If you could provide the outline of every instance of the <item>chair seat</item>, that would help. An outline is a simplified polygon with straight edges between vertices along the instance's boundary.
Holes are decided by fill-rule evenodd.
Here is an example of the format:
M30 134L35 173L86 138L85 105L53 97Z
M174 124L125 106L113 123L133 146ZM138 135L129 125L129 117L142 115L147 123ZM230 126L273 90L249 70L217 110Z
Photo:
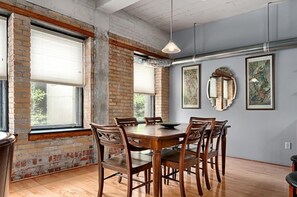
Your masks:
M297 188L297 171L295 172L293 172L287 175L286 177L286 181L292 186L296 188Z
M293 155L292 157L291 155L291 161L293 162L297 162L297 155Z
M178 150L170 150L168 151L162 155L162 163L163 161L175 163L179 164L180 160L180 151ZM184 159L186 164L188 162L189 164L190 165L194 165L188 161L192 160L194 161L192 162L196 162L196 157L193 155L189 154L185 154ZM186 165L185 167L187 167Z
M112 169L119 172L124 173L126 173L127 169L126 157L124 153L118 155L107 159L103 162L102 161L103 166L107 166ZM152 161L151 157L141 153L132 153L131 156L132 168L134 172L142 171L144 169L142 168L147 168L152 165L151 161Z
M145 150L147 151L143 151L140 153L147 155L148 156L152 156L153 155L153 151L149 150ZM165 155L171 151L171 149L162 149L161 152L161 156Z

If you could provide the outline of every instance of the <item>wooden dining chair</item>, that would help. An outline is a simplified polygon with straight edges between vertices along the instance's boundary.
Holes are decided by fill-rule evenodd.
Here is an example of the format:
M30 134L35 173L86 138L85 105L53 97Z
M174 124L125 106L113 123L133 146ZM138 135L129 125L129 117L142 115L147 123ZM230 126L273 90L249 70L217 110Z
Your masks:
M148 125L152 125L160 123L164 122L163 121L161 117L144 117L145 121L145 124Z
M219 154L221 141L223 130L225 126L228 121L227 120L223 121L215 121L215 126L212 132L207 133L206 140L210 142L206 142L206 146L204 152L203 152L200 154L203 161L205 163L204 159L208 163L210 163L212 168L213 168L213 164L215 167L215 169L218 182L221 182L221 179L219 171L219 163L218 165L219 159ZM205 172L206 173L207 168L202 170Z
M116 126L98 125L92 122L91 125L92 133L96 141L98 150L98 166L99 184L98 197L102 197L103 191L104 180L112 177L116 175L126 174L128 182L127 185L127 197L132 197L132 190L133 190L142 186L145 186L146 193L149 193L150 183L150 173L152 165L151 157L145 155L137 153L143 149L133 146L128 142L127 137L125 130L123 126ZM104 158L104 147L123 149L124 153L117 155L111 156L107 158ZM133 188L133 175L138 173L144 171L145 178L144 181L136 180L141 183L137 186ZM104 169L109 169L117 172L104 178ZM132 153L136 152L137 154Z
M176 170L171 173L167 174L163 176L165 179L169 179L175 181L179 181L180 189L180 196L185 197L186 195L184 185L184 173L185 169L192 168L190 167L196 166L196 182L199 195L203 195L200 178L199 168L200 156L199 158L202 143L205 130L208 124L209 123L190 123L186 131L186 135L182 142L181 150L174 149L164 155L161 156L161 162L163 166L170 167ZM188 153L187 144L196 144L196 154ZM179 172L179 180L169 177Z
M210 144L210 139L209 139L215 127L215 122L216 118L212 117L208 118L202 117L190 117L190 123L207 123L210 125L210 129L209 127L204 134L201 147L202 150L200 154L200 157L202 161L202 166L203 172L202 170L202 175L204 175L205 181L208 190L209 188L209 191L211 187L210 185L208 173L208 166L207 164L208 152ZM191 146L188 146L188 150L192 151L193 153L194 155L195 153L196 147L192 148Z
M116 124L119 125L126 127L127 126L137 126L138 124L138 122L136 118L135 117L121 118L116 118L118 117L114 118ZM138 147L141 147L141 140L137 139L139 138L134 138L130 137L128 139L131 144ZM149 149L144 149L147 150Z
M114 119L116 124L119 125L126 127L127 126L137 126L138 124L138 122L136 118L134 117L123 117L119 118L117 117L115 118ZM140 139L129 137L128 139L129 143L133 145L134 146L142 148ZM147 154L145 155L151 156L151 150L143 148L143 150L142 154ZM118 177L118 182L120 183L122 180L121 176ZM138 173L137 176L139 175Z
M116 117L115 119L114 117L115 122L117 125L128 126L137 126L138 124L138 122L136 118L135 117L121 118Z

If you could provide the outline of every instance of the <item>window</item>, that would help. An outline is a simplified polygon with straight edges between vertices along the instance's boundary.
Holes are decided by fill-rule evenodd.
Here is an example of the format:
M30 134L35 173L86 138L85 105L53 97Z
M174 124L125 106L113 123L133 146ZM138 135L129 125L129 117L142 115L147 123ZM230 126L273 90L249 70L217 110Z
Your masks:
M7 21L5 18L1 17L0 18L0 67L0 131L7 131Z
M37 27L31 29L31 125L33 129L42 129L65 128L82 127L83 113L82 109L83 95L83 41L69 36Z
M146 59L141 58L137 56L134 56L134 117L136 117L139 122L143 122L144 121L144 117L154 116L155 100L155 77L154 68L150 67L146 64Z

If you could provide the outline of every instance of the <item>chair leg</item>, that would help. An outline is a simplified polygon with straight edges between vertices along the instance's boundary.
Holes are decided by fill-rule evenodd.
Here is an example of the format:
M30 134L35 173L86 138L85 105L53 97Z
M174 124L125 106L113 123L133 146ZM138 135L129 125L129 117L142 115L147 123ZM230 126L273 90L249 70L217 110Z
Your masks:
M191 169L192 168L187 168L186 170L188 175L190 175Z
M96 196L101 197L103 193L104 174L104 168L99 164L97 165L99 166L98 173L98 179L99 177L98 184L99 182L98 187L99 187L98 190L98 195Z
M221 182L221 176L220 178L219 167L218 162L219 158L218 160L218 154L215 158L215 166L216 174L218 182Z
M167 170L167 174L170 174L170 169L172 168L168 167ZM167 179L166 182L167 185L169 185L169 179ZM173 172L173 169L172 170Z
M148 182L149 180L148 187L148 191L147 189L149 195L150 193L150 187L151 183L150 185L151 177L151 169L149 169L147 170L148 176Z
M164 175L165 176L170 173L167 173L167 172L166 168L167 169L165 165L163 166L164 172L163 171ZM167 182L167 179L165 177L164 179L164 184L168 183Z
M196 178L196 182L198 190L199 195L202 196L203 194L201 183L200 177L200 173L199 164L196 164L196 174L195 172Z
M293 197L297 197L296 190L295 186L294 188L293 186Z
M132 178L132 174L128 174L128 175L127 179L128 177L127 182L127 197L132 197L132 185L133 187L132 183L133 179Z
M173 179L177 180L176 179L176 173L173 174ZM172 168L172 171L175 172L176 172L176 169Z
M184 174L183 170L179 170L179 179L180 191L181 197L185 197L186 196L185 192L184 183Z
M208 175L208 173L207 160L208 159L204 158L203 163L203 169L206 185L208 190L212 189L211 188Z
M121 176L118 176L118 183L121 183L122 179L122 175L121 177L122 173L118 174Z
M214 158L210 158L210 162L212 170L214 167L214 166L213 163L214 165L213 159Z
M144 182L147 183L148 181L148 175L147 170L144 170ZM145 184L145 193L148 194L148 186L149 185ZM137 174L139 174L138 172Z

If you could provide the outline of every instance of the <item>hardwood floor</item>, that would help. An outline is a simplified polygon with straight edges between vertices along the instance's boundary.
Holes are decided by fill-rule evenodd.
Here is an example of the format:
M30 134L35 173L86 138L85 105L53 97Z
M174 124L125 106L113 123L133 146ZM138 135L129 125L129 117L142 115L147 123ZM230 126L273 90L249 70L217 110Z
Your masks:
M222 179L222 183L217 183L216 178L215 171L211 169L210 178L212 188L209 192L206 188L204 181L202 182L203 186L204 197L209 197L213 196L218 197L288 197L289 193L288 189L288 185L285 180L285 176L291 171L291 167L285 167L238 159L232 158L227 158L226 174ZM97 170L97 166L85 167L49 175L30 179L13 183L10 186L10 197L95 197L97 194L97 183L98 177ZM118 183L116 176L105 181L104 188L104 197L111 197L126 196L126 181L124 178L122 183ZM195 176L191 175L185 175L185 184L187 196L191 197L198 196L195 180ZM169 186L163 184L163 196L180 196L178 183L171 181ZM144 188L133 190L133 197L151 197L152 195L145 195ZM139 174L139 179L143 178L143 174ZM106 174L113 173L106 170Z

